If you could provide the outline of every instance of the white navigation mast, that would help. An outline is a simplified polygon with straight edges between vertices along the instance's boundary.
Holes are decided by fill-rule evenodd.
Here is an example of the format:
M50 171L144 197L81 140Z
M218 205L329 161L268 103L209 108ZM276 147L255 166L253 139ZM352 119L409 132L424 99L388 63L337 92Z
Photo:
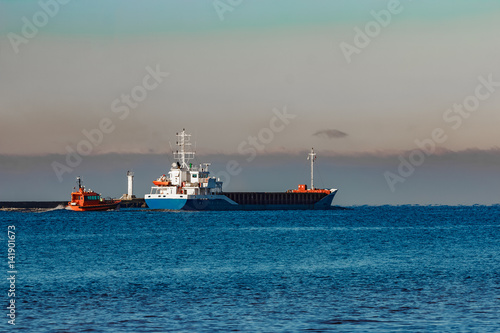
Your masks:
M191 134L186 134L185 129L183 129L183 131L179 133L176 133L177 137L177 141L176 143L180 148L180 152L178 149L174 154L174 158L175 158L180 162L181 166L181 168L188 168L188 166L187 162L190 160L194 159L195 152L189 150L189 147L192 145L190 141Z
M314 162L316 159L316 152L315 154L313 149L312 147L310 154L309 152L308 157L307 159L311 161L311 189L314 190L314 175L313 168Z

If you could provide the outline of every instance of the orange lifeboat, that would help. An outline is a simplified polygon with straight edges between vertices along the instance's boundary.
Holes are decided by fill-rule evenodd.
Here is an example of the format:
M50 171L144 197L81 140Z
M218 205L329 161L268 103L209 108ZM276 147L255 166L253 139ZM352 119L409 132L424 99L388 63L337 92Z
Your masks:
M153 182L154 185L161 186L167 186L171 185L171 183L168 179L164 173L161 177L154 181Z
M157 181L153 181L153 184L159 186L167 186L171 184L170 181L161 181L155 180Z

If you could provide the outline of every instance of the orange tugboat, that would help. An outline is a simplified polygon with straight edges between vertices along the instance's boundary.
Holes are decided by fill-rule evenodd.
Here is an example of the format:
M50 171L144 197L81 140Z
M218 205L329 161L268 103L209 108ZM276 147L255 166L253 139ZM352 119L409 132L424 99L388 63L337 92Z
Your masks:
M120 204L121 200L108 199L104 199L97 193L91 190L86 191L84 186L82 185L80 177L77 177L78 191L71 193L71 200L68 204L68 208L75 211L102 211L107 210L114 209Z

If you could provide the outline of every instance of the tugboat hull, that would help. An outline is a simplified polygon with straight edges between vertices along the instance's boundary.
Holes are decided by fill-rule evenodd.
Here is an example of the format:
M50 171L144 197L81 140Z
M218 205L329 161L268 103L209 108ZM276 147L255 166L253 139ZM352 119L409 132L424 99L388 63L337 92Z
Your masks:
M109 204L90 205L86 206L73 205L72 206L70 202L67 207L71 210L76 211L103 211L110 210L118 208L117 207L120 203L120 201L117 202Z

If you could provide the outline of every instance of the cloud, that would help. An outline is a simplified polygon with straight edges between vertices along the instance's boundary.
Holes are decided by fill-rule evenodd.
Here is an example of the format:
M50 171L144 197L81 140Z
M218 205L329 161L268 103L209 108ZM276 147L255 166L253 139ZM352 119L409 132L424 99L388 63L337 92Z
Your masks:
M386 171L397 172L400 153L407 157L410 152L387 152L346 154L333 151L319 151L315 170L317 186L339 188L340 192L336 200L337 205L388 204L497 204L500 181L498 169L500 162L500 149L496 147L489 150L474 149L459 151L445 151L429 156L413 175L393 193L389 189L383 175ZM87 185L108 196L118 197L127 191L127 170L135 171L134 190L138 198L150 192L151 181L167 171L174 160L171 154L110 154L85 156L85 161L64 176L61 184L50 165L54 161L65 163L66 156L62 154L28 156L0 155L0 201L66 200L74 186L76 176L81 176ZM302 152L263 154L250 163L246 161L247 156L238 154L198 154L193 164L212 162L211 171L214 176L227 168L228 162L237 161L243 170L239 175L224 180L224 191L283 191L309 181L309 166L306 158L308 150ZM266 170L264 180L262 170Z
M326 129L324 130L320 130L313 134L313 136L315 136L326 139L332 139L343 138L347 136L348 136L348 134L344 132L334 129Z

